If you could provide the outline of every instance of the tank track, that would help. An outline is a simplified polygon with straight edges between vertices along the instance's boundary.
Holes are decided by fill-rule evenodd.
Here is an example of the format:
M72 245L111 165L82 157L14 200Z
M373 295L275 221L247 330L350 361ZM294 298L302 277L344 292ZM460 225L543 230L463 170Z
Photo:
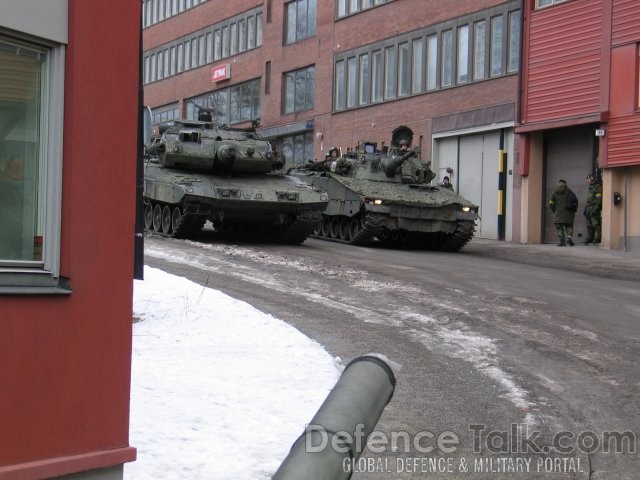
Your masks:
M308 219L296 218L293 222L288 225L275 234L272 239L280 243L295 245L301 244L312 234L318 223L317 219Z
M439 249L443 251L454 252L458 251L472 239L475 231L475 222L465 221L459 221L455 232L445 238L443 242L440 244Z
M376 221L375 217L370 216L366 216L364 223L361 223L361 228L353 239L349 240L339 238L324 236L320 232L314 233L309 237L337 243L356 245L367 245L372 243L382 230L382 226L380 225Z

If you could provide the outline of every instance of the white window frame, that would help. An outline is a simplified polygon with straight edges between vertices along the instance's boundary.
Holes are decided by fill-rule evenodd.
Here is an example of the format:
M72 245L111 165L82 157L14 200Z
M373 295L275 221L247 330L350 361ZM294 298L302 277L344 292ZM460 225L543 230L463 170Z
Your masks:
M536 9L541 9L545 8L550 7L557 4L566 2L568 0L536 0Z
M0 293L16 294L43 293L71 293L60 277L62 198L63 134L64 122L64 93L65 46L60 44L42 44L26 38L23 43L48 50L43 68L42 95L42 113L40 123L39 168L39 206L43 220L43 261L0 261Z

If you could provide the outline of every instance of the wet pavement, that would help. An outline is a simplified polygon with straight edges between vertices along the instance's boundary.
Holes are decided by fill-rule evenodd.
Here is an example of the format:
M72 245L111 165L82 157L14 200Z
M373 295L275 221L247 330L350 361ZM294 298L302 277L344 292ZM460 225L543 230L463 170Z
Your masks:
M547 267L582 273L593 276L621 280L640 281L640 252L625 252L621 250L611 250L592 245L577 244L573 246L560 247L555 244L535 244L529 245L493 240L474 238L462 251L462 252L484 257L502 259L520 263Z

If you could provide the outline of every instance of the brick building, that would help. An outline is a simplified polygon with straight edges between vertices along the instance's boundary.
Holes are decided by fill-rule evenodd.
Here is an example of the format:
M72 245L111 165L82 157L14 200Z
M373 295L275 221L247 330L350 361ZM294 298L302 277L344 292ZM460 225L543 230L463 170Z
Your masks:
M523 10L524 15L521 119L515 131L519 134L522 183L521 239L524 243L554 242L556 237L547 203L559 178L565 178L581 202L576 219L574 238L585 240L585 220L581 213L587 196L586 174L596 173L601 177L603 185L602 246L608 248L640 252L640 217L637 212L640 207L640 73L640 11L637 0L525 0Z
M392 130L403 124L414 132L414 145L420 145L423 159L431 160L439 181L450 168L453 184L461 194L480 205L481 218L477 236L518 241L520 225L513 225L512 218L520 218L520 181L515 175L517 145L514 137L520 60L521 0L297 0L282 2L270 0L143 0L145 103L152 108L156 122L184 116L195 119L199 107L214 108L217 122L242 125L260 117L262 134L271 140L291 165L322 157L334 145L346 150L364 139L389 144Z

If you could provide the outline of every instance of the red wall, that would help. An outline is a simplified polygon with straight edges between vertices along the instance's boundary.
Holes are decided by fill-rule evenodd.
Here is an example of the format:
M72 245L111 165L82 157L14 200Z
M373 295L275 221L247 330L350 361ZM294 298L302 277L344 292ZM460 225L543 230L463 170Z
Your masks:
M523 60L526 66L523 71L522 123L532 123L595 114L606 110L606 105L602 106L601 70L603 38L607 25L603 21L603 0L574 0L538 10L534 9L535 0L527 0L529 20L527 25L525 49Z
M69 278L73 293L67 296L0 296L0 303L0 451L0 478L32 478L121 463L135 458L135 450L128 447L128 428L131 349L132 277L134 231L139 17L140 1L112 0L108 2L69 1L69 44L66 52L62 213L61 275Z
M611 71L610 115L606 138L608 147L607 156L603 160L603 164L609 166L619 166L640 163L640 138L638 134L640 130L640 111L638 107L639 91L639 69L638 48L637 42L640 42L640 9L638 9L637 0L615 0L613 11Z

